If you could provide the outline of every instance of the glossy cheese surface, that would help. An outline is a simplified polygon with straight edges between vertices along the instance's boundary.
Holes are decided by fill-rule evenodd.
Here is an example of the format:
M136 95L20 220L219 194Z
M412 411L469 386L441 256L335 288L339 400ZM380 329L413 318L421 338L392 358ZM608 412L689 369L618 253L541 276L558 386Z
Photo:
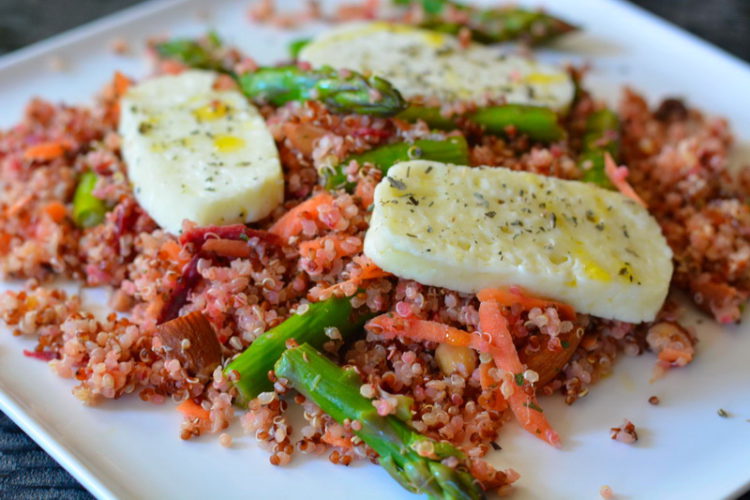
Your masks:
M122 151L138 202L161 227L175 235L179 232L184 218L205 225L256 221L268 215L283 199L284 181L275 143L261 115L238 91L214 90L215 73L200 71L186 71L176 76L163 76L148 80L130 89L120 103L121 111L119 130L122 137Z
M302 49L299 58L317 68L326 65L339 69L346 68L364 73L371 73L389 80L408 100L417 96L439 99L441 104L456 101L484 102L488 100L503 100L512 103L546 106L556 110L567 110L575 94L575 85L565 70L528 59L503 53L496 48L473 44L463 48L456 37L407 26L382 22L359 22L340 25L320 35Z
M566 302L583 313L630 322L653 320L666 297L672 273L672 254L657 223L646 210L621 194L578 181L569 181L501 168L457 166L425 161L412 161L395 165L376 188L374 209L364 245L366 255L384 269L398 276L467 293L475 293L483 288L519 285L534 294Z

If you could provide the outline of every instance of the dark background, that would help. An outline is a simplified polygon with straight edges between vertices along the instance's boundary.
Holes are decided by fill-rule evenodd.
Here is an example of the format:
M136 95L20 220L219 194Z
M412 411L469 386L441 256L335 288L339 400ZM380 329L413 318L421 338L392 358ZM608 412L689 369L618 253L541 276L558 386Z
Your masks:
M35 499L88 499L92 497L80 485L4 415L0 412L0 498ZM128 6L138 4L139 0L0 0L0 54L6 53ZM653 12L747 61L750 61L750 0L632 0L632 2ZM750 493L741 499L750 500ZM553 5L553 1L540 2ZM745 464L732 464L729 466L742 466Z

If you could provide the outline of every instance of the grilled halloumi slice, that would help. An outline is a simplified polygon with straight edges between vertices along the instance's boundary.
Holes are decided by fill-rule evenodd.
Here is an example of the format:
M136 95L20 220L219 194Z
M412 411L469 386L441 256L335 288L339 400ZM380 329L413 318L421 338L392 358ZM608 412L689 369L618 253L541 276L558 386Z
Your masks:
M672 273L672 254L657 223L646 210L622 194L577 181L569 181L501 168L457 166L425 161L412 161L394 165L376 188L373 214L364 244L364 253L383 269L401 277L466 293L474 293L486 287L520 286L532 293L569 303L579 311L601 317L633 322L652 320L661 307L667 293Z
M174 234L179 233L183 220L188 219L201 225L252 222L264 217L283 201L283 175L274 140L259 112L238 91L213 89L216 74L203 71L186 71L176 76L163 76L148 80L130 89L120 103L121 110L119 130L122 137L122 151L138 202L161 227Z
M372 73L388 80L408 99L416 97L437 98L440 102L502 100L512 103L545 106L557 110L566 110L572 102L575 92L574 82L567 72L560 68L538 63L529 59L501 53L495 48L473 44L463 48L456 37L408 26L377 21L344 24L321 34L301 50L299 58L315 67L328 65L338 69L349 69L365 73Z

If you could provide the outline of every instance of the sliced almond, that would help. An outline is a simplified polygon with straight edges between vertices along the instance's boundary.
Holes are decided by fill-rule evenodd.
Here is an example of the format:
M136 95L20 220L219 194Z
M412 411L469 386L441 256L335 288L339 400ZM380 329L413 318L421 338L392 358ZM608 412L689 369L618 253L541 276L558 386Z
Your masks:
M528 369L535 371L540 376L536 386L542 387L555 378L567 363L580 344L582 337L578 337L575 329L568 333L560 335L560 339L563 345L568 346L559 351L554 351L544 348L526 357L521 353L521 361L526 363Z
M156 335L161 339L164 349L165 356L169 359L178 359L190 375L203 379L208 378L221 362L222 355L221 346L211 324L202 312L196 311L161 324L157 328Z

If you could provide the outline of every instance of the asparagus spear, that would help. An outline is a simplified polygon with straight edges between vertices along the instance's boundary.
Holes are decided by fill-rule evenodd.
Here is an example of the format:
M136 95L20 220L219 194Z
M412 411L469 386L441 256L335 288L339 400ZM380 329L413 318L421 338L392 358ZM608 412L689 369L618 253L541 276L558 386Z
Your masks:
M248 97L279 106L291 101L318 100L326 104L328 108L337 113L354 113L378 116L391 116L406 108L406 104L400 93L388 81L376 76L366 76L353 71L338 71L328 67L312 70L303 70L296 66L262 68L239 76L238 80L243 91Z
M488 132L492 134L503 134L511 125L519 132L527 135L533 139L546 142L556 141L564 137L565 131L558 122L557 114L549 108L536 106L513 104L483 108L469 115L468 119L472 122L482 126Z
M590 182L612 190L614 187L605 172L604 154L609 153L616 160L619 156L619 145L620 123L619 118L615 112L605 108L591 114L587 119L582 151L578 164L580 168L584 170L583 181Z
M467 143L463 136L456 136L441 140L418 140L413 143L399 143L382 146L358 155L351 156L334 168L333 172L326 180L326 188L333 189L343 186L351 193L356 185L346 182L346 175L342 169L354 159L360 164L371 163L381 171L384 177L392 165L403 161L421 159L464 165L468 164L469 160Z
M176 60L192 68L209 70L223 72L229 72L224 66L223 62L212 52L221 46L221 40L214 34L210 32L204 44L197 40L179 38L165 41L155 45L156 52L162 57Z
M453 118L442 115L439 108L410 105L407 109L398 114L397 118L413 123L419 120L424 121L431 129L444 130L452 130L458 127Z
M299 343L307 342L319 349L331 339L326 335L326 328L335 327L344 338L359 330L368 316L354 312L349 298L333 298L312 304L304 314L295 314L276 327L261 335L241 354L227 365L225 373L236 371L240 378L235 383L240 395L239 403L243 404L262 392L272 390L273 386L268 377L269 372L286 348L286 342L292 338Z
M107 210L103 201L92 194L98 181L98 177L96 173L89 171L81 176L75 191L73 201L73 220L79 227L88 228L98 225L103 221Z
M338 113L354 113L378 116L391 116L406 108L406 104L398 90L385 80L375 76L366 76L353 71L337 71L329 67L312 70L305 70L293 65L281 67L266 67L240 75L235 74L231 68L227 68L214 51L221 46L219 39L210 37L206 41L183 39L175 39L157 44L155 48L161 56L179 61L192 68L212 70L225 73L235 78L246 96L252 99L266 102L279 106L291 101L320 100L332 111ZM303 41L298 41L296 48L301 49Z
M291 58L295 60L298 58L299 54L304 47L310 43L311 39L309 38L302 38L294 40L289 44L288 48Z
M342 422L346 419L359 422L360 428L353 432L379 454L379 463L406 489L415 493L424 493L433 498L458 499L478 499L484 497L483 491L469 473L446 466L439 461L450 456L465 459L462 453L447 442L438 442L417 433L403 421L394 416L380 417L371 401L360 395L361 380L355 371L343 369L326 358L309 345L303 344L298 347L286 351L275 365L275 376L287 379L295 389L311 400L338 422Z
M428 17L421 27L433 30L453 34L457 34L464 25L469 28L472 33L472 39L482 43L495 43L516 40L522 40L532 44L541 44L578 29L574 25L541 11L533 11L517 7L507 7L482 9L473 7L451 0L394 0L395 4L404 5L420 3ZM466 13L469 21L465 23L454 22L443 18L448 8Z
M507 132L508 127L513 126L518 132L528 135L531 139L546 142L558 140L564 137L565 131L559 123L557 114L549 108L537 106L514 104L487 107L466 115L466 119L471 123L484 127L485 131L492 134L503 135ZM412 106L397 116L407 121L423 120L432 128L447 130L457 128L456 121L445 117L435 108Z

